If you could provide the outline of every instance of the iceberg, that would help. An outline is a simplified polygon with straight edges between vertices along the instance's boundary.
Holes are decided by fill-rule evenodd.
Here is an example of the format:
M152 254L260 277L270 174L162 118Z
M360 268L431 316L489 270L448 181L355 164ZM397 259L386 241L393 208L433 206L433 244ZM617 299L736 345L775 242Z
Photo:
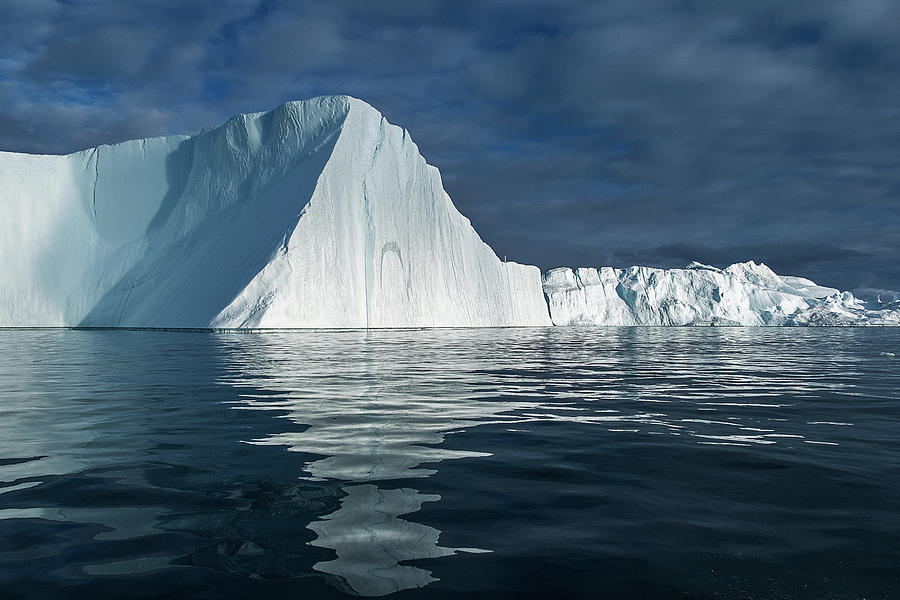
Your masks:
M851 293L818 285L803 277L779 276L766 265L748 261L722 269L694 262L681 269L662 269L638 266L622 269L608 267L594 268L555 268L543 275L543 286L554 325L592 326L599 325L686 326L833 326L900 325L900 303L863 302Z
M238 115L195 136L172 136L105 145L64 156L0 153L0 326L215 328L303 328L550 325L539 268L500 260L456 209L443 187L438 169L426 163L405 129L389 124L377 110L360 100L343 95L287 103L269 112Z
M900 325L900 302L865 301L801 277L780 276L764 265L746 261L722 269L698 263L667 270L648 267L553 269L542 275L537 267L500 260L453 204L442 185L439 171L425 161L405 129L390 124L374 107L350 96L328 96L286 103L268 112L237 115L199 134L134 140L59 156L0 152L0 327L299 328L477 327L575 325Z

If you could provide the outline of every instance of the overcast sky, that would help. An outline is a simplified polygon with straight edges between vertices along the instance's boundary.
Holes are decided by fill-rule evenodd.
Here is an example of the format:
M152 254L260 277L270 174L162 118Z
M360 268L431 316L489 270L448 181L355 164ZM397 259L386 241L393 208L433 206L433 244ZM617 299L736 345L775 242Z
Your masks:
M0 150L61 153L136 137L195 132L237 113L266 110L284 101L343 92L369 101L393 123L407 127L428 161L439 167L453 201L500 256L541 266L630 265L682 266L693 259L722 266L737 260L760 259L781 273L802 275L845 289L900 287L900 0L752 0L472 1L458 0L281 2L264 0L83 0L1 0L0 5Z

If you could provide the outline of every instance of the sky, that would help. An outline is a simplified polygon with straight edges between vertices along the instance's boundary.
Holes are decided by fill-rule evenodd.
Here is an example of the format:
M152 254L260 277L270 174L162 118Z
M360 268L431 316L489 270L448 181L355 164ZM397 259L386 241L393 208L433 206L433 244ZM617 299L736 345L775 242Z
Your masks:
M609 0L285 1L263 0L1 0L0 5L0 150L59 154L131 138L196 132L239 112L265 111L283 102L326 94L349 94L369 102L395 124L406 127L428 161L440 168L448 194L499 256L541 266L682 266L693 260L720 266L743 260L763 261L779 273L803 276L866 296L900 287L900 0Z

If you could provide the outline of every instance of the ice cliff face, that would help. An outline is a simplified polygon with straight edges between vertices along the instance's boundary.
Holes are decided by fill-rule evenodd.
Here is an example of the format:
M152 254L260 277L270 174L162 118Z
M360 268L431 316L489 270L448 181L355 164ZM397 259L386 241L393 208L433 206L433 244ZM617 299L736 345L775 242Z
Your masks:
M693 262L684 269L662 269L635 267L625 269L603 268L553 269L543 276L543 285L554 325L699 325L792 326L900 325L900 307L897 303L873 306L855 298L852 294L817 285L808 279L777 275L765 265L746 262L719 269Z
M454 206L442 186L438 170L426 163L404 129L389 124L378 111L356 98L337 96L288 103L270 112L235 116L224 124L193 137L179 136L131 141L59 157L0 152L0 326L279 327L380 327L550 325L537 267L501 262Z

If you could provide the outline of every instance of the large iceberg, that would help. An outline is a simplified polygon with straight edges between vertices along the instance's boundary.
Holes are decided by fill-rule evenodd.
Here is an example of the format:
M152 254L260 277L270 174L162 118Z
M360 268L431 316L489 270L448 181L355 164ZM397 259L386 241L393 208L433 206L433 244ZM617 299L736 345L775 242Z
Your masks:
M798 277L780 277L764 265L747 262L720 269L694 263L683 269L664 270L645 267L554 269L541 276L539 268L499 260L450 201L436 168L427 164L408 135L363 101L346 96L329 96L285 104L269 112L239 115L196 136L170 136L106 145L63 156L0 152L0 327L38 326L224 328L454 327L572 325L900 325L900 304L868 302Z
M285 104L269 112L241 115L196 136L175 136L131 141L60 156L0 152L0 326L197 327L201 328L485 326L550 325L538 268L499 260L452 204L436 168L427 164L404 129L390 124L370 105L344 95Z
M633 325L666 326L699 325L800 326L900 325L900 302L865 302L837 289L819 286L806 278L778 275L765 265L749 261L720 269L694 262L683 269L661 269L645 267L616 268L559 268L548 271L542 278L552 320L555 325Z

